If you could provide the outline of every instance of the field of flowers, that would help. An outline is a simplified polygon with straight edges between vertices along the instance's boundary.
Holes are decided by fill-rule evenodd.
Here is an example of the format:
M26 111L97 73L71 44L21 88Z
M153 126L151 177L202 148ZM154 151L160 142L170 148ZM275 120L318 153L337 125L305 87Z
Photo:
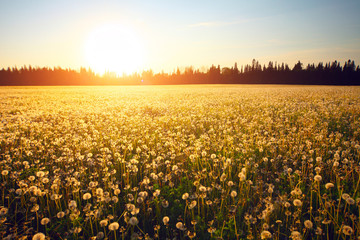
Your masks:
M360 87L261 86L207 85L201 86L77 87L0 87L0 239L211 239L359 239L360 231L359 211L360 205Z

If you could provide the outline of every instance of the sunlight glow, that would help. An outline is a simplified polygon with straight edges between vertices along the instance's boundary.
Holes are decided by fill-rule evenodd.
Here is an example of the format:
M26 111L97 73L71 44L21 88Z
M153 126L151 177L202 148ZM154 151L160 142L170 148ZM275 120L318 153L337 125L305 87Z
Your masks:
M84 47L85 58L90 68L97 73L102 74L106 72L115 73L119 75L126 73L128 74L136 71L140 69L144 60L144 49L139 37L133 29L117 24L105 24L94 29L87 37Z

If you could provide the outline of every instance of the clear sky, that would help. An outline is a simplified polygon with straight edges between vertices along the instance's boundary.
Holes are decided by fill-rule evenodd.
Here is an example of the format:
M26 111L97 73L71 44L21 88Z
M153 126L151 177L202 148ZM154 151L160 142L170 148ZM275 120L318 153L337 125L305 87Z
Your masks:
M156 72L170 72L179 67L193 66L197 68L207 68L213 64L231 67L236 61L238 65L249 64L254 57L262 64L266 64L270 61L285 62L291 67L300 59L304 64L338 60L343 64L345 60L351 59L360 65L360 0L303 0L299 1L287 0L228 0L218 1L186 0L176 1L166 0L162 1L138 0L126 1L94 0L22 0L0 0L0 68L28 65L70 68L91 67L100 72L106 69L113 71L138 71L151 68Z

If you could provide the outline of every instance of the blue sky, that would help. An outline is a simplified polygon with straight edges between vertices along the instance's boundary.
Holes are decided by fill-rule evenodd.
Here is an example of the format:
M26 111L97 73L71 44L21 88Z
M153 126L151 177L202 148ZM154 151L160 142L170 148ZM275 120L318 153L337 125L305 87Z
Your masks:
M162 70L169 72L179 67L193 66L197 68L205 68L214 64L224 66L231 66L236 62L240 65L250 63L253 58L266 65L270 60L289 63L291 68L298 59L306 64L338 60L342 63L349 58L360 64L360 0L331 1L291 1L287 0L259 1L109 1L85 1L79 0L43 1L39 0L27 1L12 0L14 1L1 1L0 16L0 68L17 65L52 66L70 67L77 69L81 66L92 66L85 57L84 45L90 33L99 26L116 23L133 30L141 43L143 54L141 61L133 70L147 69L151 68L158 72ZM109 56L112 61L116 61L115 57Z

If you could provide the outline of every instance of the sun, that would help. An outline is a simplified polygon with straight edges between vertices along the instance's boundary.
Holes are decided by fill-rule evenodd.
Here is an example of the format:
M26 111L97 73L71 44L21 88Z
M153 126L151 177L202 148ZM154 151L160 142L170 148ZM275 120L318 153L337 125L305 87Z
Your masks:
M105 24L93 29L89 34L86 39L84 50L85 56L88 66L95 72L101 74L108 72L115 73L119 75L124 73L128 74L139 70L144 60L144 52L143 45L137 33L132 28L117 24Z

